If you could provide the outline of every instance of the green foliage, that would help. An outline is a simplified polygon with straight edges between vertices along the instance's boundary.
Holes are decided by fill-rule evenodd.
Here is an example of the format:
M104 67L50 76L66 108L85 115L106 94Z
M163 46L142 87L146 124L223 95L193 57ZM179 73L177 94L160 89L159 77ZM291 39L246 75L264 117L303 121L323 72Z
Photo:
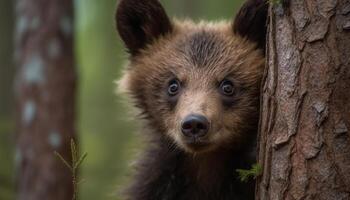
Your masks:
M87 153L82 154L82 156L80 156L75 143L73 139L71 139L71 150L72 162L71 164L65 159L57 152L56 151L54 152L57 157L69 168L72 174L73 191L73 195L72 200L76 200L77 198L78 186L79 182L77 182L77 172L79 168L87 156Z
M251 169L248 170L244 169L237 169L236 171L239 175L239 180L240 178L241 182L248 182L251 178L255 179L262 174L262 166L259 164L254 164Z
M15 170L14 153L15 150L13 141L12 139L13 135L11 134L14 126L13 121L6 117L2 116L1 115L4 113L0 113L0 154L1 161L0 168L0 200L11 200L15 199L15 191L14 174Z

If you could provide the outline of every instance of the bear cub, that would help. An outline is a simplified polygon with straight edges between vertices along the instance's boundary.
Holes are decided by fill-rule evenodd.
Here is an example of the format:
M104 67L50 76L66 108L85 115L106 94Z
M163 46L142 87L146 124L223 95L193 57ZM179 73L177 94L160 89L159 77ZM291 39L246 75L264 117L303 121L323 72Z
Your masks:
M249 0L245 2L232 23L224 21L218 22L195 22L188 20L170 20L158 0L120 0L117 10L116 19L118 32L126 47L129 54L129 60L122 78L119 82L119 87L128 94L133 104L139 111L139 120L143 121L144 128L142 134L147 140L146 148L140 159L135 165L136 170L130 186L126 189L124 198L128 200L249 200L254 199L255 184L253 180L247 183L241 182L235 169L248 169L255 162L256 139L259 116L259 102L260 84L264 68L264 54L266 31L267 3L263 0Z

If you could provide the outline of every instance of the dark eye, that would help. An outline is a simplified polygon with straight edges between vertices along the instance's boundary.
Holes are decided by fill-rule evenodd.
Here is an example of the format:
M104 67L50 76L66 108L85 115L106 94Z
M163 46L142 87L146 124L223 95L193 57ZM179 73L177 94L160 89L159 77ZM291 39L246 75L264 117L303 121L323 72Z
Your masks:
M169 96L173 96L177 95L180 90L181 87L179 81L176 79L174 79L169 82L168 91Z
M234 86L232 82L232 81L226 79L222 81L220 85L220 92L224 95L228 96L232 96L233 95L235 91Z

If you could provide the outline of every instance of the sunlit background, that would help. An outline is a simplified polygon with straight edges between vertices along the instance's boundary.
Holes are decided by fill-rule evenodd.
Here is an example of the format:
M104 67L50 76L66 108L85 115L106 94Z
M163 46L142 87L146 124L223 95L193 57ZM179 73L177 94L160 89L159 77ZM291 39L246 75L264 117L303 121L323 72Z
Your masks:
M86 200L117 199L116 191L127 182L130 174L129 164L143 144L136 134L136 128L127 115L127 108L122 102L120 97L114 93L115 87L113 81L120 77L121 70L126 58L122 44L115 31L114 14L116 6L116 0L75 0L76 28L76 46L77 66L79 75L78 114L77 124L80 143L82 151L88 152L88 156L81 169L81 177L84 181L80 186L80 199ZM15 131L12 90L13 79L16 67L13 63L13 40L15 21L13 12L15 0L0 0L0 139L0 200L10 200L15 199L14 180L15 175L14 156L15 143L14 138ZM242 0L161 0L162 3L171 17L212 20L231 19L234 15Z

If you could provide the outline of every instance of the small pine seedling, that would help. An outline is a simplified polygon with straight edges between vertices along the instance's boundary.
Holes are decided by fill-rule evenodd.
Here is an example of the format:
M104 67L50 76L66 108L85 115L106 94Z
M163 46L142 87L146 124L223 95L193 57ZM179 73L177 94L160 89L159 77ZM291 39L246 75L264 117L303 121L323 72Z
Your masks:
M77 182L77 173L78 169L85 159L87 157L87 153L85 153L81 156L79 156L79 153L78 153L76 144L72 138L71 141L71 147L72 161L72 165L71 163L70 165L68 161L64 159L62 155L55 151L54 153L67 167L71 171L72 175L73 191L73 195L72 200L76 200L77 198L77 192L78 184L81 182Z
M239 174L239 178L241 182L248 182L250 178L251 179L255 179L262 174L262 166L259 164L254 164L251 169L248 170L244 169L238 169L235 171Z

